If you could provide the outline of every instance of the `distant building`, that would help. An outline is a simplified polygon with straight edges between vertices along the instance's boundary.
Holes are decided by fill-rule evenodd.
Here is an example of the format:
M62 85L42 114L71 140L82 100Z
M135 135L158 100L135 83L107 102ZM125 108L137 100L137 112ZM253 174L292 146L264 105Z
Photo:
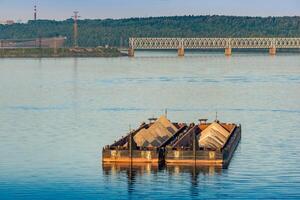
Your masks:
M5 25L10 25L16 23L12 20L0 20L0 24Z
M65 40L68 38L60 36L59 37L47 38L42 38L24 39L19 39L13 40L15 39L10 39L0 40L0 48L60 48L64 46Z

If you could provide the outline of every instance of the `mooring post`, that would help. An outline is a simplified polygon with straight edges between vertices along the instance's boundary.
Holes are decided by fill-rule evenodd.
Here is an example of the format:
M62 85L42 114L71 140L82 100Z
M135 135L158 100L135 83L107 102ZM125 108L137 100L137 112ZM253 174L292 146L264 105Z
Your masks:
M227 45L225 49L225 56L231 56L232 54L231 42L231 38L228 38L227 41Z

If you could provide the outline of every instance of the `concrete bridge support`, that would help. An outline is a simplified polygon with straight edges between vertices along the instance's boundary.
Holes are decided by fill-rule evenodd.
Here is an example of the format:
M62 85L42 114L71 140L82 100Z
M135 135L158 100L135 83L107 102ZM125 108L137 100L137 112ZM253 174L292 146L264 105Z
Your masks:
M180 47L179 49L178 47L178 55L179 57L183 57L185 53L184 47Z
M232 54L232 48L230 47L226 48L225 49L225 56L231 56Z
M276 55L276 47L271 47L269 50L269 54L272 55Z
M133 48L129 48L128 51L128 56L130 57L134 57L134 49Z

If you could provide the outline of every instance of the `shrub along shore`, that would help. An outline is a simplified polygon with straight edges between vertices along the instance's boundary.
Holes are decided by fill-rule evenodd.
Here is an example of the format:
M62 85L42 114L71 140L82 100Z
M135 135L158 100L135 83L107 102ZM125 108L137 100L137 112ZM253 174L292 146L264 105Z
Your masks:
M126 56L126 54L122 53L116 48L104 48L100 47L102 48L59 48L55 49L51 48L10 48L0 49L0 58L30 58L51 57L115 57Z

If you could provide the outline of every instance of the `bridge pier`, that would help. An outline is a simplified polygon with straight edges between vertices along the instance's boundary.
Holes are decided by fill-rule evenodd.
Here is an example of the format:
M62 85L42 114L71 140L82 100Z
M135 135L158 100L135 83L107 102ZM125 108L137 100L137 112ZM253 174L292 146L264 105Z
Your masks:
M276 47L271 47L269 50L269 54L272 55L276 55Z
M225 56L231 56L232 54L232 48L230 47L226 48L225 49Z
M179 57L183 57L185 53L184 47L180 47L179 49L178 47L178 55Z
M134 49L133 48L129 48L128 51L128 56L130 57L134 57Z

